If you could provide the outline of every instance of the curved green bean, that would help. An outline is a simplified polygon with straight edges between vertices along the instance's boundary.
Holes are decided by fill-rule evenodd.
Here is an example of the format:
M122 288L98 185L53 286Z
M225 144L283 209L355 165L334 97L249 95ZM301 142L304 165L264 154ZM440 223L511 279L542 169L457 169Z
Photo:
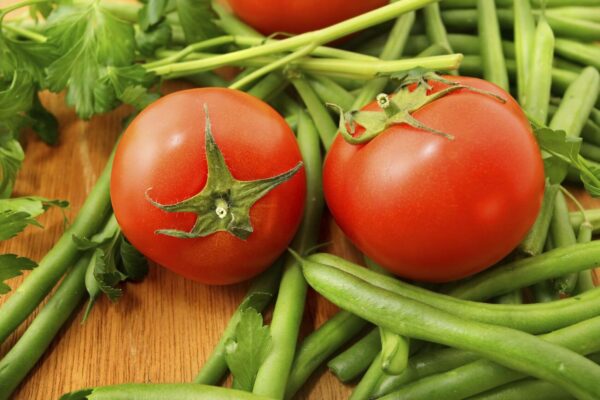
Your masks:
M373 286L354 276L329 266L302 259L302 267L306 280L315 290L337 305L375 324L401 335L471 351L511 369L555 383L581 399L595 399L600 390L600 367L572 351L517 330L464 319L422 303Z
M327 265L349 274L378 287L397 294L429 305L453 314L481 322L504 326L533 333L544 333L570 325L595 316L600 313L600 288L573 298L560 300L553 303L514 305L479 303L460 299L468 297L469 292L460 292L453 297L430 291L372 271L333 255L325 253L317 253L308 257L309 261ZM490 299L494 294L480 294L478 300ZM525 263L545 255L517 261L517 263ZM600 258L600 241L593 247ZM520 267L515 267L514 271L520 271ZM592 260L589 265L596 266Z
M328 362L327 366L332 373L342 382L348 382L354 379L362 373L366 371L369 366L373 361L381 349L381 345L380 334L378 328L374 328L366 335L346 350Z

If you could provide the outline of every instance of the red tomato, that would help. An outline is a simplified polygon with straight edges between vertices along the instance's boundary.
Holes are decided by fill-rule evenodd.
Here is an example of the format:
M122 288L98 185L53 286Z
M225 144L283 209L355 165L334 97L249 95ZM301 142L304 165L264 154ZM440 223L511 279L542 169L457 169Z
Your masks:
M244 21L259 31L266 35L280 32L297 34L324 28L388 4L390 0L330 0L326 1L320 0L227 0L234 12Z
M338 134L324 164L324 192L327 203L337 223L361 251L390 271L405 278L435 282L445 282L465 277L485 269L509 254L522 240L534 222L541 206L544 188L544 171L540 152L527 119L514 99L507 93L491 83L476 78L446 77L451 80L495 93L508 101L504 104L490 96L461 89L427 105L413 114L415 118L432 128L454 135L453 140L402 124L390 127L370 142L360 145L350 145ZM377 105L373 102L364 109L377 110ZM444 86L433 82L434 92ZM360 135L364 130L358 126L356 134Z
M207 284L228 284L243 281L256 275L269 266L288 246L301 220L305 199L305 176L303 168L289 180L276 187L250 207L250 220L254 230L245 241L226 231L221 231L199 238L178 238L155 232L162 229L191 230L198 216L190 212L166 212L153 205L146 197L146 192L155 201L164 204L173 204L194 196L204 188L207 181L207 163L205 149L205 113L203 107L207 106L214 138L234 179L246 181L269 178L290 170L301 161L301 155L293 133L280 115L265 103L243 92L217 88L203 88L176 92L160 99L143 111L128 127L117 148L112 172L111 195L115 214L124 234L132 244L150 259L188 278Z

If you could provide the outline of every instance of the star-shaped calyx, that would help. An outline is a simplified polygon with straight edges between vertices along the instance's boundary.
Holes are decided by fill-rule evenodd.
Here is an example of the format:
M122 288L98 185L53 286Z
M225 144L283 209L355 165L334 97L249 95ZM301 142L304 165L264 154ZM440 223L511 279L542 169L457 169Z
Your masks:
M250 219L250 209L255 203L273 189L292 178L303 167L300 161L295 167L279 175L269 178L250 181L240 181L233 177L213 136L207 105L205 105L205 150L207 162L207 180L203 189L197 194L183 201L173 204L162 204L152 199L149 195L150 188L146 192L146 197L151 204L167 212L191 212L196 214L197 218L193 227L188 232L174 229L160 229L155 233L181 238L193 238L204 237L219 231L226 231L243 240L247 239L253 231Z
M503 103L507 102L503 98L493 93L448 80L432 72L419 68L392 77L400 80L399 88L391 97L386 94L379 94L376 98L380 111L370 111L354 110L346 112L336 104L327 104L339 113L339 131L347 142L353 144L364 144L373 139L391 126L404 123L421 130L440 135L450 140L455 139L452 135L435 129L426 125L413 117L413 113L425 106L455 91L464 89L492 97ZM437 81L448 86L437 92L431 94L427 92L432 89L428 82ZM359 136L353 136L357 124L364 128L364 132Z

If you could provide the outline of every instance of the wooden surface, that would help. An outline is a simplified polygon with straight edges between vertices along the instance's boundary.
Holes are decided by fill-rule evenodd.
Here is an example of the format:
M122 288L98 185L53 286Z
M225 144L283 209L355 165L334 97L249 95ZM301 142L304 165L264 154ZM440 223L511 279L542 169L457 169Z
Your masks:
M148 277L143 283L126 285L123 298L115 305L103 298L98 301L87 322L81 326L81 308L75 318L58 336L47 353L15 394L14 400L43 400L56 399L65 392L87 387L128 382L186 382L191 381L217 342L230 316L244 295L248 284L225 287L210 287L188 281L158 266L152 266ZM66 214L72 219L99 175L121 129L121 119L128 113L126 107L87 122L79 121L73 112L63 105L63 96L44 95L44 103L60 120L61 141L59 145L52 148L41 142L31 133L24 135L26 161L19 175L14 195L37 195L68 200L72 204ZM46 229L29 228L19 237L0 244L0 253L12 252L39 261L57 240L63 231L62 216L59 210L52 210L40 219ZM302 399L344 399L350 391L323 368L296 398ZM310 291L303 329L305 334L337 311L332 305ZM0 348L0 359L25 329L26 324ZM352 249L345 249L344 241L338 241L338 252L349 253ZM8 282L13 289L19 285L21 278L16 278ZM10 296L0 297L0 303Z

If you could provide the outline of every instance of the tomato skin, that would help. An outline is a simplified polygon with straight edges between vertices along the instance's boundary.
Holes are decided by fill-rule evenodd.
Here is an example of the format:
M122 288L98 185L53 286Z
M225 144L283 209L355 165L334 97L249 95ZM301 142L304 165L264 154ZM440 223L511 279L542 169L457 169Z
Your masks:
M383 6L389 3L389 0L330 0L326 1L318 0L226 0L235 13L245 22L265 35L276 33L289 33L298 34L323 28Z
M244 241L227 232L217 232L202 238L182 239L154 233L159 229L174 229L189 231L197 218L193 213L168 213L152 205L145 196L146 192L154 200L164 204L173 204L193 196L202 190L206 183L207 169L204 147L205 114L203 108L207 104L214 137L234 178L241 180L253 180L271 177L293 168L302 158L293 133L279 114L264 102L242 92L217 88L203 88L176 92L160 99L144 110L128 127L117 147L111 180L111 196L115 214L124 234L132 244L150 259L190 279L207 284L231 284L251 278L264 270L286 249L299 225L304 208L306 187L304 169L253 204L250 213L254 232Z
M452 80L495 93L507 100L506 105L491 97L462 89L433 102L414 113L414 117L428 126L456 136L454 141L403 124L391 127L368 143L356 146L347 143L341 136L337 136L327 156L324 167L324 192L327 203L337 223L360 250L387 269L402 277L423 281L444 282L463 278L485 269L508 255L523 239L534 222L540 209L544 190L544 171L540 152L526 117L512 97L497 86L477 78L445 77ZM372 103L364 109L377 110L376 104ZM434 90L439 90L442 85L434 83ZM356 134L363 132L360 126Z

